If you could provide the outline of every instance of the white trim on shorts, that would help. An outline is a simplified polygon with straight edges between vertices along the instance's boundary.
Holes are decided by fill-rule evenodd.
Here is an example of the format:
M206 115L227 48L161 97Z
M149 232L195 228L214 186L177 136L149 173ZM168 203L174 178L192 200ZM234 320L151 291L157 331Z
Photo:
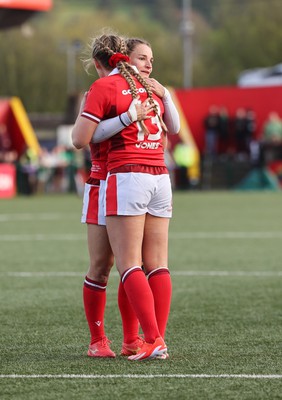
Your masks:
M90 224L101 225L106 226L105 209L105 196L106 180L100 180L100 185L92 185L85 182L83 201L82 213L81 222Z

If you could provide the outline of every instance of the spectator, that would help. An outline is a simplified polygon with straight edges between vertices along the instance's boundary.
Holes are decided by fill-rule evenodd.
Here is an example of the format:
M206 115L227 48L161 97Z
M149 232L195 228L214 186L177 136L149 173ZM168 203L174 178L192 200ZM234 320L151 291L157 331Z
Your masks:
M250 160L253 165L257 165L260 159L260 146L259 142L256 137L256 131L257 127L256 116L255 111L249 108L246 111L246 137L247 143L246 143L250 158Z
M249 144L251 140L255 139L255 134L257 126L256 119L256 115L253 109L248 108L246 111L246 124L247 140Z
M277 112L273 111L269 113L269 115L263 127L263 130L261 139L261 143L262 159L264 164L268 164L273 161L282 159L282 122L280 117Z
M212 105L209 109L207 116L205 117L204 124L205 128L206 150L206 154L213 157L217 155L218 149L218 144L219 126L219 122L218 107L214 105Z
M218 151L219 149L219 153L227 153L229 148L230 142L230 121L228 111L226 107L222 106L219 110L219 146Z
M178 180L176 187L181 190L186 190L190 188L189 171L189 166L193 165L194 159L194 152L192 147L188 143L180 142L175 145L173 152L173 156L176 164L176 169L178 172Z
M277 112L271 111L268 118L264 125L262 138L263 142L272 143L281 143L282 141L282 122Z
M25 195L32 195L37 192L39 161L38 157L32 148L27 148L21 156L18 161L17 170L17 182L18 192Z
M246 110L241 107L237 109L234 120L234 130L235 148L239 158L243 158L248 153L247 138L247 131L246 114Z

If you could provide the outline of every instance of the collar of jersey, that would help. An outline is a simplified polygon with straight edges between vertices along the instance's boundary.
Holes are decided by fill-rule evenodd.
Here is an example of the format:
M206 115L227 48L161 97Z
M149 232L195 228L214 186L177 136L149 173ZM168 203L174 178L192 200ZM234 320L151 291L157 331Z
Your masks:
M119 74L119 72L118 68L114 68L114 69L110 72L109 77L110 75ZM139 72L136 66L132 65L131 67L138 73L139 73Z

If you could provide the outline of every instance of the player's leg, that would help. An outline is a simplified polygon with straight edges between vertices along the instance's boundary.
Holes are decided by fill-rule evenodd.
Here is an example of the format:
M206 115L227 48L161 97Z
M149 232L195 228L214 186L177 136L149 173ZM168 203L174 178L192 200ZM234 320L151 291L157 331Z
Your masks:
M141 267L141 252L145 215L139 216L115 216L107 217L107 225L111 246L115 255L116 264L120 274L125 291L144 332L145 341L140 350L137 354L129 357L130 360L138 360L150 358L155 358L159 355L161 355L167 350L164 341L160 336L155 315L154 302L153 295L145 275Z
M155 309L156 317L160 333L163 338L165 337L165 332L170 310L172 290L171 278L168 268L168 235L169 219L157 217L147 214L144 233L143 248L143 263L154 298Z
M141 253L145 216L144 214L139 216L111 216L107 217L107 227L111 245L115 256L116 265L121 277L126 293L140 323L145 336L145 340L152 343L159 334L155 317L153 296L145 275L141 267Z
M87 224L87 231L88 249L90 261L90 265L87 273L87 277L102 284L107 284L110 272L112 267L114 263L114 258L112 250L110 244L106 227L107 226L91 224Z
M114 357L115 355L109 347L109 343L104 330L104 316L106 301L106 290L109 274L114 262L112 251L109 242L106 229L105 222L103 200L104 202L104 181L95 180L92 184L86 184L84 193L82 222L87 223L88 248L90 263L84 283L83 288L83 293L84 309L90 332L91 338L88 355L94 357Z
M156 190L154 195L148 205L148 212L145 225L143 245L143 257L144 267L148 277L148 281L154 297L156 317L158 322L158 326L163 339L164 337L170 309L172 289L170 274L168 268L168 234L169 222L172 215L172 193L170 179L168 174L163 174L154 177Z
M135 312L130 303L123 285L121 279L118 290L118 304L121 317L122 320L123 338L122 348L120 354L124 356L129 356L137 353L140 349L143 344L144 340L139 334L139 322L136 316Z
M88 356L99 357L113 357L116 355L109 349L109 342L106 336L104 328L104 317L106 301L106 290L109 274L113 264L113 256L109 242L106 227L100 225L88 224L88 244L90 260L90 266L85 279L83 289L83 296L85 313L91 336L91 340L88 352Z
M141 325L148 348L143 353L142 349L145 344L145 342L136 358L140 357L140 352L142 352L142 358L149 358L153 352L153 357L157 356L155 352L164 353L166 348L165 343L160 347L155 343L156 339L160 337L155 315L153 295L145 275L141 267L142 263L142 245L145 221L147 209L146 205L151 196L152 188L150 174L134 173L129 173L120 173L109 175L107 179L106 202L107 228L111 245L115 256L116 263L125 291L135 313Z

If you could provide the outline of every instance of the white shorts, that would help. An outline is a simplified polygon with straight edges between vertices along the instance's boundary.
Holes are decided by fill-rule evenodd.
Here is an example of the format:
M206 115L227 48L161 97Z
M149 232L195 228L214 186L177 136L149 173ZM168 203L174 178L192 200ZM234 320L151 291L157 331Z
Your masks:
M105 206L106 216L119 215L126 215L130 216L141 215L148 213L154 216L167 218L171 218L172 214L172 192L170 178L168 174L154 175L146 173L136 172L116 172L118 173L108 174L106 184L106 202Z
M106 225L105 213L104 209L105 201L105 192L106 180L96 180L95 184L85 183L84 192L82 213L81 222L84 223L99 225Z

